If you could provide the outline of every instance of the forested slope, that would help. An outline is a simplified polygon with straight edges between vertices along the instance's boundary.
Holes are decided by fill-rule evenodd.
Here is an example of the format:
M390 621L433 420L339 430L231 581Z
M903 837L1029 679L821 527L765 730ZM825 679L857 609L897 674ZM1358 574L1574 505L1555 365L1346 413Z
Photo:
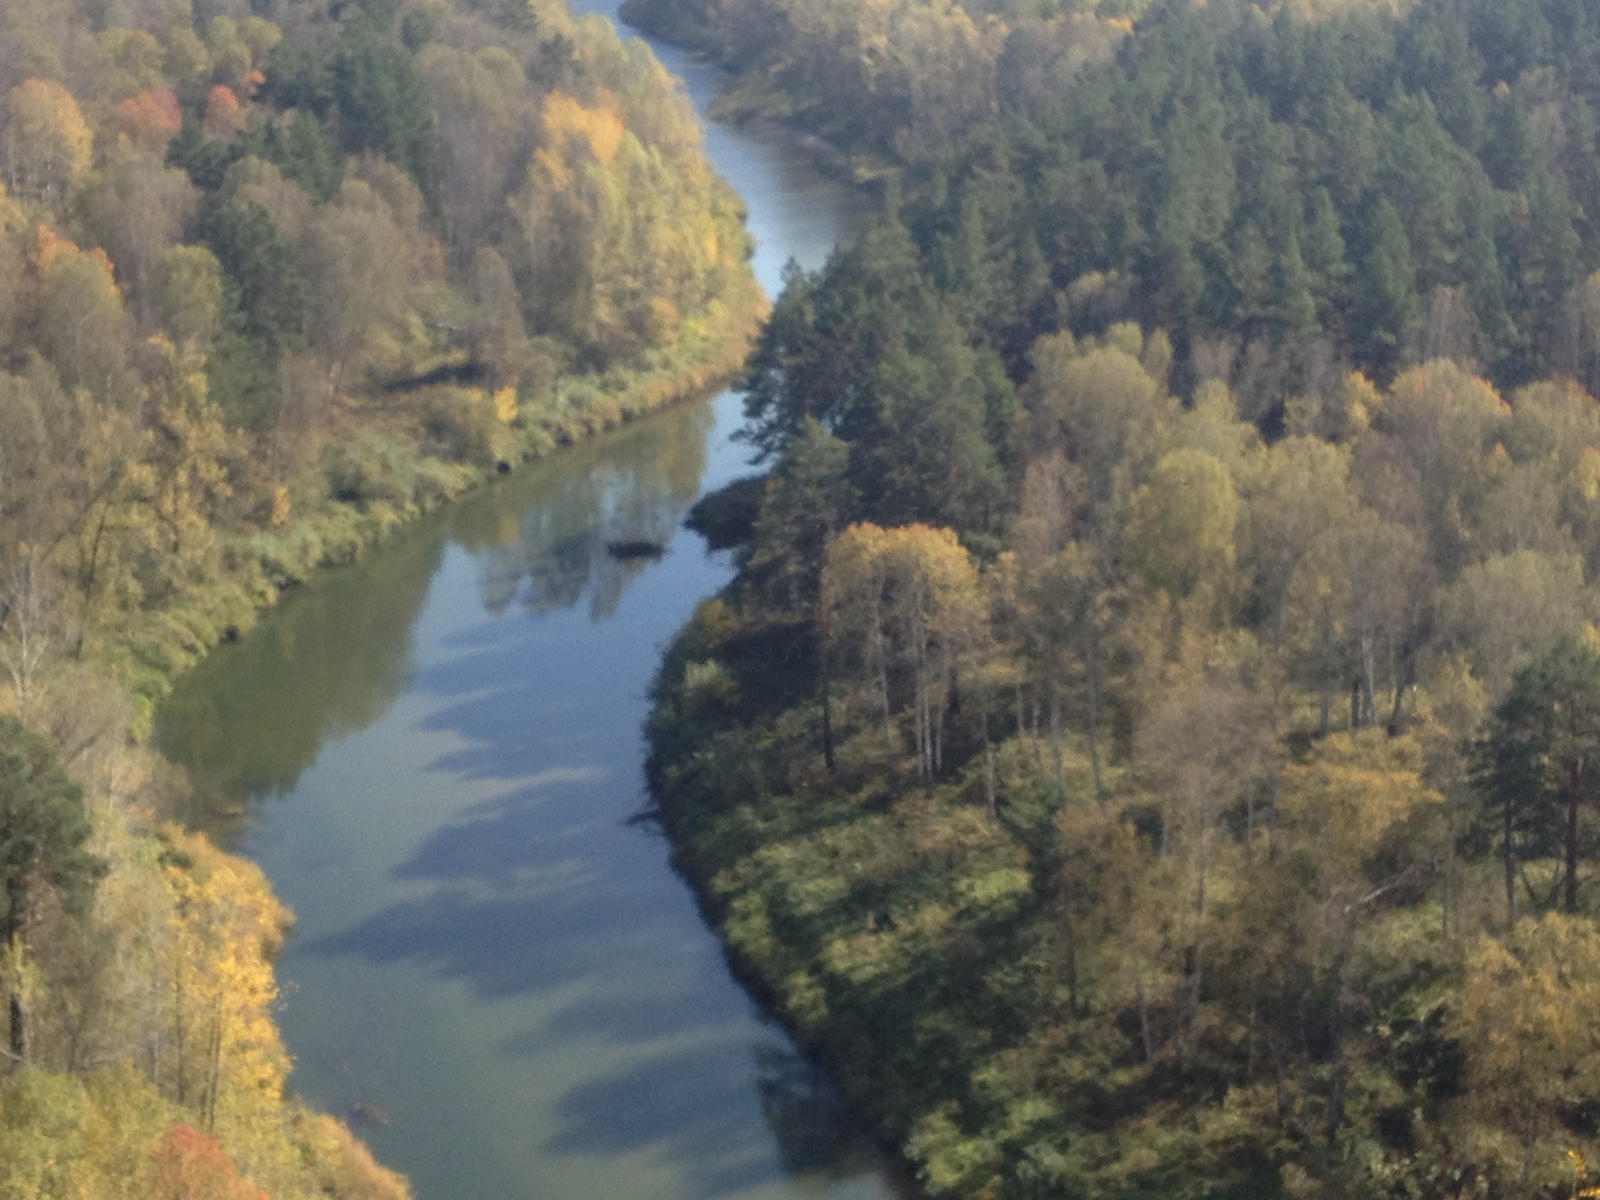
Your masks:
M1554 368L1596 385L1596 296L1573 298L1596 267L1600 16L1576 0L1427 0L1394 17L1381 4L1328 4L1317 21L1243 2L1155 4L1134 25L1105 6L1049 6L1050 16L911 0L898 4L797 5L724 2L681 24L702 40L732 37L749 20L784 63L770 68L758 52L729 47L722 56L741 70L735 90L770 86L780 98L757 105L838 139L845 149L889 158L905 181L905 218L924 249L937 242L940 283L972 297L980 334L1014 356L1052 327L1095 328L1121 318L1167 329L1176 342L1182 387L1207 376L1229 379L1253 419L1287 395L1326 396L1348 362L1384 378L1406 362L1444 355L1477 362L1503 387L1532 381ZM663 0L633 0L647 23ZM987 31L975 42L949 32L969 26Z
M345 561L407 520L516 462L727 376L743 359L762 309L737 196L711 171L690 104L640 41L624 44L603 20L574 21L561 3L221 3L0 0L0 682L0 1026L0 1197L403 1197L407 1189L334 1120L304 1111L285 1094L290 1063L275 1027L272 962L292 920L256 868L163 821L185 809L186 782L142 744L171 676L320 564Z
M1240 5L1161 5L1144 14L1107 63L1036 80L1060 99L907 162L883 220L818 273L793 272L749 368L746 437L770 471L746 520L703 504L697 520L741 541L738 580L697 614L662 666L651 730L660 812L738 961L942 1196L1563 1197L1578 1194L1600 1149L1600 1047L1591 1018L1600 981L1600 776L1600 423L1585 310L1598 246L1591 232L1595 15L1583 4L1438 2L1393 15L1271 16Z
M73 655L105 659L144 698L160 693L163 678L266 594L495 469L671 396L693 391L738 362L759 307L738 200L709 168L689 103L641 43L622 44L603 20L574 23L563 8L303 4L192 15L185 5L107 10L9 0L0 11L0 498L0 563L7 634L36 602Z

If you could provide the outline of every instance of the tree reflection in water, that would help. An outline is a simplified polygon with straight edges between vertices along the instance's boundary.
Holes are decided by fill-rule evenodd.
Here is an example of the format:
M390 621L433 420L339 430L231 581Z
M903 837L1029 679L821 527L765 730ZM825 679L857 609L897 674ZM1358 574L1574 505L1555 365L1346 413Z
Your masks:
M713 419L709 402L679 406L565 450L420 523L351 567L324 571L236 644L220 647L179 682L159 714L156 740L166 754L189 770L196 784L195 800L178 818L232 845L248 822L248 801L290 793L326 742L365 729L390 708L412 670L412 632L448 548L458 547L479 561L481 602L490 617L503 617L518 598L531 616L587 604L593 621L612 617L629 584L651 564L645 559L617 560L605 551L608 541L669 541L699 492Z
M578 606L588 595L590 618L601 622L612 617L630 582L650 564L646 558L617 559L605 550L609 542L667 543L698 494L707 459L707 443L713 420L709 403L673 409L599 441L570 450L573 461L567 470L540 473L535 494L525 498L513 536L502 528L488 541L473 544L464 530L461 541L470 549L483 549L482 599L487 612L500 617L518 597L531 615Z
M762 1112L773 1135L784 1170L794 1177L821 1174L842 1180L862 1172L865 1158L858 1129L850 1120L844 1102L817 1066L789 1045L761 1043L753 1047Z

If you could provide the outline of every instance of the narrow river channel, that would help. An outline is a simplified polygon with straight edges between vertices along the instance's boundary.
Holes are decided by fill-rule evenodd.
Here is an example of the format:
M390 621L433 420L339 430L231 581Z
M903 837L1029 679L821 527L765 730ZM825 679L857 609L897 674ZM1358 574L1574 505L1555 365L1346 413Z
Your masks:
M353 568L329 572L184 679L159 718L160 745L195 775L206 801L195 817L261 863L299 921L282 963L282 1026L297 1063L292 1086L316 1105L352 1118L383 1161L410 1176L419 1200L852 1200L905 1194L810 1069L734 983L660 837L626 820L644 804L642 727L648 684L664 642L731 573L725 556L708 555L680 521L695 497L748 471L744 451L727 440L739 421L738 398L728 395L658 415L558 455L423 523ZM711 126L707 147L748 203L760 278L772 292L790 255L812 267L862 223L865 201L822 179L782 136ZM717 84L714 72L669 48L656 48L704 113ZM664 539L662 559L625 566L605 554L609 539Z

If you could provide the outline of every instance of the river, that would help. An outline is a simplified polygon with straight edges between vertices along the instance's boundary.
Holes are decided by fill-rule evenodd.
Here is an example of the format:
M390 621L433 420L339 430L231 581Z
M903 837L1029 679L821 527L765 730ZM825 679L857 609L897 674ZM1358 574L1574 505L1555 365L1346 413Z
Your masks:
M291 1085L317 1107L351 1116L382 1161L409 1175L419 1200L886 1200L906 1194L806 1062L735 984L660 836L629 818L645 805L642 727L649 681L664 643L731 574L726 555L710 555L680 521L697 496L749 471L744 450L728 441L740 418L738 397L675 408L558 454L425 521L354 567L323 573L237 644L220 648L182 681L158 719L159 745L193 774L203 799L192 818L259 862L299 919L281 964L281 1025L296 1063ZM707 149L748 203L759 278L772 292L790 255L810 268L865 219L864 199L823 179L782 135L710 126ZM704 113L718 84L715 72L666 46L656 48ZM622 564L607 555L607 540L664 539L660 560Z

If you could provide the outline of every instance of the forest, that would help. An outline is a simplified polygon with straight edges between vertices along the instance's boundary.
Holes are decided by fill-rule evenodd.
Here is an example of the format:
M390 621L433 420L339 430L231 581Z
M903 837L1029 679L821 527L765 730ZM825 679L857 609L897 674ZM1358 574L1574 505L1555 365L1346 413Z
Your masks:
M1600 185L1596 145L1600 17L1579 1L1428 0L1398 19L1364 0L1316 5L1317 20L1241 2L1156 5L1134 26L1118 5L1054 4L1051 17L917 3L815 5L796 0L710 6L696 25L669 0L631 0L630 15L647 27L689 32L738 72L723 105L730 112L783 116L838 143L866 174L904 180L904 215L943 291L962 297L962 319L1018 371L1031 339L1056 327L1099 328L1125 318L1173 337L1183 392L1205 377L1227 377L1249 419L1270 418L1284 395L1328 396L1350 363L1377 377L1436 356L1474 363L1502 388L1534 381L1554 369L1596 387L1597 296L1583 290L1597 265L1592 199Z
M622 42L606 20L573 18L562 3L243 0L0 0L0 866L0 1197L402 1200L410 1192L338 1120L309 1111L287 1093L290 1062L275 1024L274 960L294 920L258 869L181 826L196 809L191 784L148 746L153 711L174 677L321 566L347 561L413 518L532 457L729 377L744 359L765 304L750 272L741 200L712 171L690 101L640 41Z
M698 505L692 523L737 555L737 580L700 610L663 661L649 730L659 817L748 983L777 1009L936 1197L1564 1197L1590 1194L1600 1143L1600 899L1592 883L1600 850L1600 421L1594 353L1600 14L1569 0L1423 0L1408 6L1211 3L1018 11L971 6L727 4L663 13L693 35L745 70L730 92L825 133L885 174L886 211L861 240L814 273L793 268L746 372L746 444L766 472ZM980 114L928 133L917 108L826 107L845 79L891 89L893 56L857 52L910 11L990 32L995 71L956 70L931 112ZM779 52L761 31L786 20L817 35ZM877 130L837 125L848 110L885 120Z
M100 12L7 0L0 37L0 179L0 447L0 574L7 641L53 644L101 664L135 695L141 720L173 672L319 563L344 561L397 524L499 470L664 400L701 389L742 360L759 307L738 198L711 172L689 102L639 42L623 44L604 21L574 22L560 4L542 10L288 4L278 13ZM34 652L11 654L24 709Z

